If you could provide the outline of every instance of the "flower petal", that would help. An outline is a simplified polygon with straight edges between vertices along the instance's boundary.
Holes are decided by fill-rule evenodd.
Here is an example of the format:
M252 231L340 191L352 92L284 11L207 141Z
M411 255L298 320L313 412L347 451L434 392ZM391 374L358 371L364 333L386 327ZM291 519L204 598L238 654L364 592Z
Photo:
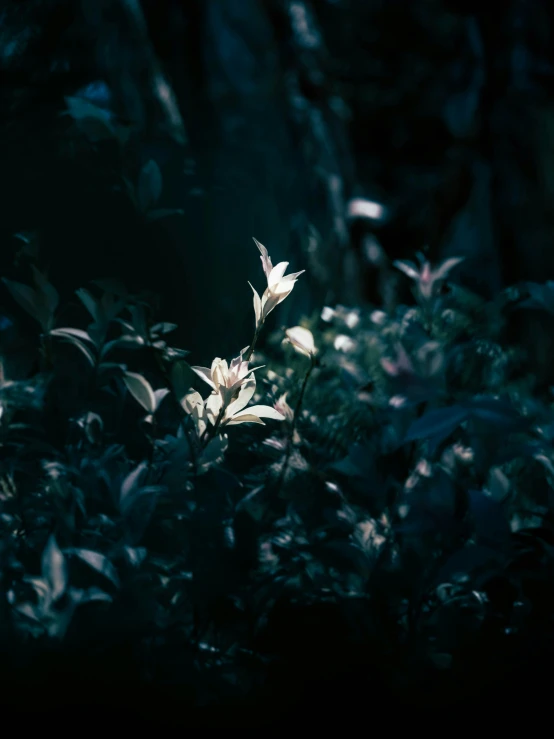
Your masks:
M266 290L262 298L262 320L264 321L272 310L277 306L280 301L280 296L273 295Z
M289 274L282 277L281 282L285 282L293 280L296 280L299 276L305 272L305 270L301 270L300 272L294 273Z
M258 293L249 281L249 284L254 292L253 301L255 316L256 326L257 328L261 325L262 315L262 302Z
M230 418L245 408L250 401L254 394L256 389L256 381L255 376L251 375L242 385L237 399L230 403L226 411L226 417Z
M230 388L233 392L237 390L244 382L247 377L256 370L265 367L265 365L260 365L262 366L255 367L247 370L246 374L243 376L239 375L236 380Z
M258 417L244 412L244 414L239 416L235 416L224 423L226 426L231 425L237 425L243 423L255 423L265 425L263 421Z
M452 269L463 261L464 261L465 257L453 257L447 259L440 264L434 272L433 276L436 280L444 278Z
M194 366L190 368L202 379L206 382L214 389L216 389L214 384L211 378L211 371L209 368Z
M206 401L205 407L206 409L208 418L213 425L221 409L223 403L223 399L219 393L215 392L210 395Z
M413 263L405 261L400 260L396 260L393 262L393 266L405 273L409 277L412 279L417 280L419 279L419 272Z
M282 279L287 267L288 267L289 262L281 262L276 265L271 271L268 277L268 285L270 288L280 282Z
M226 386L226 382L229 372L227 362L225 359L215 358L212 364L211 372L212 376L212 380L216 388L222 385Z
M263 418L268 418L281 421L285 420L285 416L274 408L269 406L261 405L252 406L234 416L233 419L242 417L244 415L254 415Z
M261 259L264 272L267 279L272 269L273 269L272 262L268 254L266 247L264 246L253 237L253 239L259 250L261 254Z
M296 326L285 331L287 338L297 352L298 351L306 355L311 356L316 353L316 349L313 334L306 328L300 326Z

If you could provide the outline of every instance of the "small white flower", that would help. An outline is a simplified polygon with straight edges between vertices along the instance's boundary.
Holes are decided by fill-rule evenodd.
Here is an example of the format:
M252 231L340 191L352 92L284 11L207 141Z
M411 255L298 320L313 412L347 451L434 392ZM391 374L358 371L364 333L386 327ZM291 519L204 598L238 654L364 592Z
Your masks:
M463 261L465 257L454 257L446 259L439 265L433 269L428 261L420 257L420 267L409 261L397 260L393 262L394 266L416 282L421 296L427 299L431 297L435 291L436 286L445 280L451 270Z
M335 315L335 310L328 306L326 306L322 309L321 318L323 321L328 322L332 321Z
M366 218L366 219L379 221L383 219L386 213L384 206L377 202L364 198L354 198L348 203L347 214L350 219L359 218Z
M382 325L387 321L387 316L385 312L378 310L376 310L371 313L370 318L371 322L377 325Z
M345 322L346 326L350 329L354 329L359 323L360 319L359 313L355 310L351 310L345 317Z
M286 337L283 342L291 344L296 351L307 356L312 357L317 353L312 333L307 329L300 326L297 326L286 330Z
M261 243L254 239L257 246L260 251L263 269L267 279L267 287L261 298L253 286L249 282L254 294L254 307L256 323L256 330L262 326L270 312L279 304L291 293L298 276L302 274L305 270L287 275L284 274L288 266L289 262L281 262L274 267L266 249Z
M407 403L407 397L400 395L394 395L389 400L389 404L391 407L398 408L404 407Z
M294 412L288 403L287 398L288 393L286 391L278 400L275 406L276 410L283 414L288 421L291 423L294 417Z
M232 399L234 394L250 374L264 365L249 369L248 362L242 360L242 356L247 351L247 347L241 351L240 355L231 361L229 366L226 360L218 358L213 359L211 369L197 366L192 367L193 371L207 383L216 392L220 394L224 403L229 403Z
M340 334L335 337L334 343L334 348L338 351L342 351L346 352L350 351L355 348L356 344L348 335Z
M243 383L237 398L226 407L219 426L236 425L242 423L256 423L265 425L261 418L269 418L282 421L286 417L274 408L262 405L246 407L254 395L256 387L256 376L250 375ZM220 393L214 390L205 403L207 418L214 425L223 406L223 399Z

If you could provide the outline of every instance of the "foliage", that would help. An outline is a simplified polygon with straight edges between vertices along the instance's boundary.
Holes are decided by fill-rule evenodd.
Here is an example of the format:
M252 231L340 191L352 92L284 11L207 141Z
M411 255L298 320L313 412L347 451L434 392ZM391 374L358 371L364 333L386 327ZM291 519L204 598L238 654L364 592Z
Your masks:
M254 348L267 312L289 294L299 273L283 278L287 264L273 267L265 248L257 242L269 286L261 300L254 290L254 339L231 363L216 357L210 368L189 366L186 352L167 344L175 324L157 321L148 304L105 283L76 292L91 321L81 329L61 325L57 292L42 272L34 269L35 288L6 281L12 296L40 327L38 371L29 377L4 378L0 390L0 460L2 646L13 662L50 650L83 658L83 644L104 657L116 644L131 643L135 654L131 668L147 683L186 685L190 705L237 705L269 695L282 664L304 676L369 659L398 700L407 700L420 685L448 685L487 655L491 665L502 664L502 655L551 648L553 559L554 411L551 399L533 395L528 377L518 375L517 353L501 344L503 296L490 304L461 288L443 283L456 260L435 269L398 265L415 280L416 306L400 306L392 313L335 306L303 320L304 325L271 333L262 351ZM531 287L530 294L549 305L551 285ZM418 281L433 274L437 289L423 289ZM481 685L497 676L492 668L480 676Z

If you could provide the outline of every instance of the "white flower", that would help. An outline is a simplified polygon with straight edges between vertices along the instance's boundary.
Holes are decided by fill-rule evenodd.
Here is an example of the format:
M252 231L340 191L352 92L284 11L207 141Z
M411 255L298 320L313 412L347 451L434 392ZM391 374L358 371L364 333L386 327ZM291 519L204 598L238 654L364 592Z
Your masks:
M437 285L444 281L452 269L463 261L465 257L454 257L446 259L439 265L433 269L430 263L418 254L420 265L420 269L413 262L398 260L394 261L393 265L415 281L422 297L426 298L430 298L435 291Z
M255 242L261 254L261 259L264 272L266 276L268 285L261 298L253 286L249 282L254 294L254 307L256 323L256 330L262 326L270 312L290 294L299 275L301 275L305 270L285 276L285 272L288 266L289 262L281 262L274 267L266 249L261 243L254 239Z
M379 203L363 198L353 198L348 204L347 214L349 218L365 218L379 221L383 219L386 213L384 206Z
M380 310L375 310L370 314L370 318L371 322L377 325L384 325L387 319L386 313Z
M235 425L242 423L256 423L265 425L261 418L270 418L276 420L284 420L285 416L274 408L262 405L257 405L246 408L255 393L256 381L255 376L251 375L242 384L238 397L226 407L220 426ZM221 394L213 391L205 403L208 420L214 425L223 406L223 400Z
M249 369L248 362L242 360L242 356L247 351L247 347L241 351L241 353L228 365L226 360L218 358L213 359L211 369L197 366L192 367L193 371L207 383L216 392L221 395L222 399L225 404L229 403L232 399L234 394L250 374L265 365Z
M275 408L281 413L282 413L289 422L292 422L294 418L294 412L288 403L287 398L288 393L286 391L278 400L275 405Z
M345 318L345 323L349 329L354 329L358 325L360 321L360 317L357 311L353 310L348 313Z
M326 306L322 309L321 318L322 320L326 322L331 322L335 315L335 313L334 309L328 306Z
M334 342L334 348L338 351L348 352L354 349L356 345L354 341L348 336L343 334L336 335Z
M286 330L286 337L284 340L285 343L290 343L296 351L307 356L312 357L317 353L312 333L307 329L300 326L297 326Z

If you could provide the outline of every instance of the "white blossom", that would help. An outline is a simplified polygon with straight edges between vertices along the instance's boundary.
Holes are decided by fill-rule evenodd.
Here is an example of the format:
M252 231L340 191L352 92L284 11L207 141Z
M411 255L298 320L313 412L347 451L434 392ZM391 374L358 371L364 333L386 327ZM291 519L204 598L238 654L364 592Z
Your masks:
M282 262L273 267L271 259L268 254L267 249L255 239L254 240L261 254L262 265L267 281L267 287L261 298L253 286L249 282L254 294L254 306L256 325L257 330L262 326L270 312L279 304L291 293L298 276L302 274L305 270L287 275L285 273L289 263L287 262Z
M317 353L312 333L307 329L300 326L296 326L286 330L286 337L283 341L290 344L296 351L307 356L312 357Z

